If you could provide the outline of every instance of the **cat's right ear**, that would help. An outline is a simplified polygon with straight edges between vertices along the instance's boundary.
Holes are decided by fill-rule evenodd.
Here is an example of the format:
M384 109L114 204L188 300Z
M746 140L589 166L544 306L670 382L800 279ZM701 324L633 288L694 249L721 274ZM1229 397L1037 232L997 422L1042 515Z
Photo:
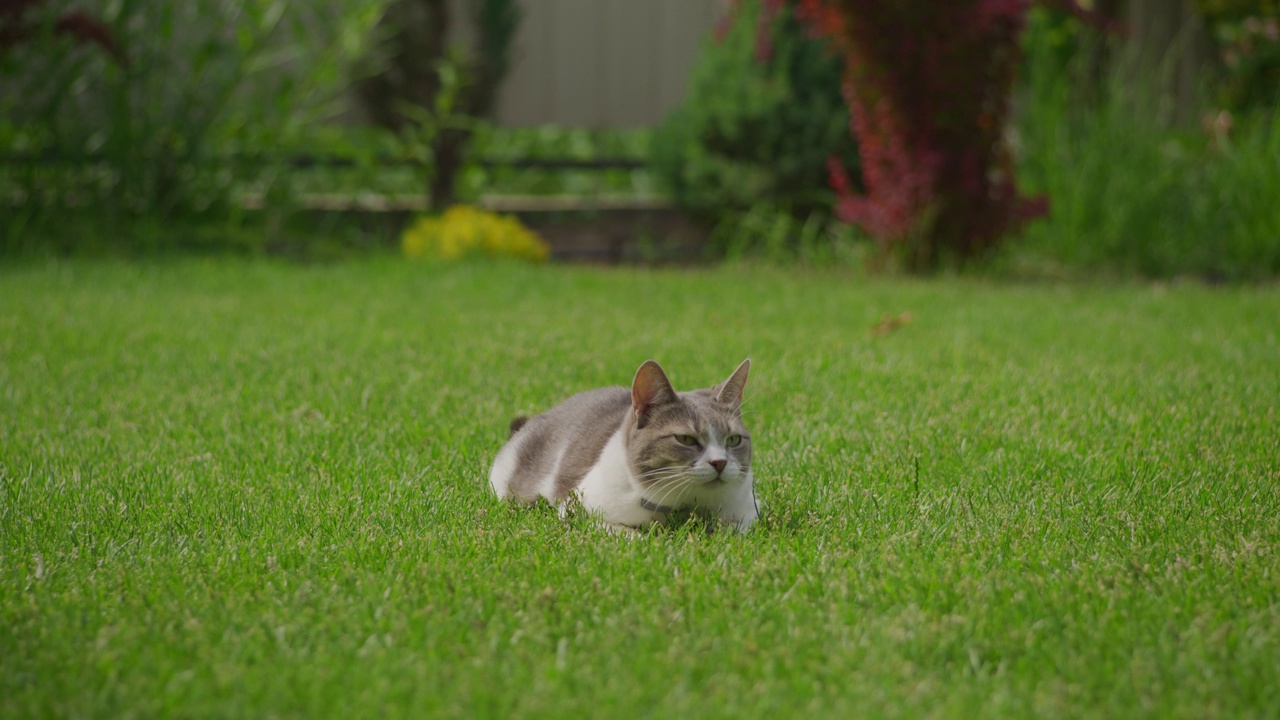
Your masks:
M647 360L638 370L633 381L632 390L632 404L637 418L643 427L643 421L653 408L675 400L677 396L665 373L655 360Z
M719 402L738 407L742 404L745 387L750 369L751 363L749 358L742 362L730 377L719 388L716 399Z

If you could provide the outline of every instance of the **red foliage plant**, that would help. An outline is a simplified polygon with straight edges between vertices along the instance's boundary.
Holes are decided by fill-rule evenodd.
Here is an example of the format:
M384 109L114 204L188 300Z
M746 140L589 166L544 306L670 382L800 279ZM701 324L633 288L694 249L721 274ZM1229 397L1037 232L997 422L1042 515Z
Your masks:
M844 168L833 160L828 167L837 198L837 215L869 232L885 252L898 251L909 270L934 268L945 256L967 259L981 256L1023 222L1047 212L1047 198L1025 199L1017 193L1010 153L1004 139L1012 85L1020 56L1018 41L1031 0L798 0L800 12L819 34L833 39L846 61L845 96L851 111L851 125L860 148L865 194L857 194ZM1076 13L1082 12L1072 0L1054 0Z

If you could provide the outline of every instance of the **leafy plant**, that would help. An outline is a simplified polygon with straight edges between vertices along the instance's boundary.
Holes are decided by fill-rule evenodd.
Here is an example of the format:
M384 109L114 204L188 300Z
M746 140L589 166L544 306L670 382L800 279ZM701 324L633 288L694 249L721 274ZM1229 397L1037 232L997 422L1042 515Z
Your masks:
M0 181L4 196L17 199L27 220L54 220L68 207L93 208L105 215L121 217L199 213L227 204L237 173L221 160L229 152L252 154L288 141L299 130L333 113L346 62L363 48L368 31L381 12L381 0L328 0L312 3L283 0L194 0L177 4L152 0L127 0L104 6L100 17L129 58L127 67L100 53L89 53L58 36L45 34L8 52L4 65L6 92L0 102L2 152L22 152L32 162L3 169ZM8 246L20 241L20 228L3 227Z
M365 63L374 65L355 86L363 109L376 124L398 132L422 123L425 113L439 118L444 104L454 116L478 119L490 116L500 86L510 67L510 47L521 17L516 0L469 0L461 4L476 40L470 48L451 43L454 3L447 0L393 0L379 26L381 38L366 54ZM453 123L434 127L429 153L433 167L426 190L431 207L444 207L455 201L457 181L464 170L466 157L472 137L473 124ZM447 65L452 69L447 76L440 69ZM465 83L456 82L459 77L467 79Z
M437 87L427 108L405 100L401 102L401 113L406 120L399 128L397 135L399 139L399 154L413 163L421 179L429 207L434 208L438 199L432 189L442 182L441 174L456 174L461 168L445 158L446 149L444 139L453 133L471 131L472 119L459 113L459 101L467 86L465 67L454 53L447 53L436 65ZM451 187L455 181L451 177L448 182ZM463 160L460 154L456 160Z
M1280 197L1280 117L1264 115L1244 119L1229 135L1170 130L1158 123L1159 105L1154 92L1138 92L1130 78L1110 77L1097 104L1082 103L1074 91L1089 68L1078 62L1064 67L1040 44L1028 39L1030 88L1019 125L1023 158L1020 174L1029 188L1049 194L1054 202L1046 220L1031 224L1010 256L1034 264L1162 277L1192 275L1213 280L1264 278L1280 274L1280 215L1275 212L1275 198Z
M1280 3L1275 0L1199 0L1198 5L1218 45L1224 72L1218 87L1218 101L1233 111L1275 107L1280 99Z
M795 265L827 268L838 267L862 268L867 262L865 237L855 228L822 211L814 211L800 218L790 208L766 203L759 203L744 211L725 213L717 223L710 236L710 244L732 260L759 260L781 266Z
M475 192L479 187L496 194L596 196L600 195L653 196L661 194L653 168L642 166L572 169L537 167L537 160L563 160L592 161L618 159L640 163L649 156L655 131L651 128L571 128L549 125L515 128L497 127L484 123L477 123L472 154L497 162L488 166L471 165L460 180L460 192ZM531 167L521 162L530 160L536 162Z
M713 220L745 211L758 202L786 206L801 219L814 210L830 209L834 198L826 182L826 163L833 155L850 168L859 166L855 144L848 131L849 114L840 95L841 60L807 32L788 5L758 0L736 2L719 35L705 45L691 76L687 100L663 123L652 144L652 163L656 173L682 207Z

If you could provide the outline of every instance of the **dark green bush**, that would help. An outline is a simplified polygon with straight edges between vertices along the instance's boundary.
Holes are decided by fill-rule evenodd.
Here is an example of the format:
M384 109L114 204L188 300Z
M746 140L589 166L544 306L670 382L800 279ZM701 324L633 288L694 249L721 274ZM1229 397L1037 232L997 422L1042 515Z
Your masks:
M654 138L651 159L656 173L683 208L712 220L743 211L757 203L768 202L788 207L798 215L831 208L834 196L828 185L827 159L835 154L855 177L859 175L856 146L850 132L849 113L841 95L842 61L827 49L823 41L810 37L785 2L761 24L761 0L744 0L736 5L722 35L708 40L692 74L686 102L667 119Z

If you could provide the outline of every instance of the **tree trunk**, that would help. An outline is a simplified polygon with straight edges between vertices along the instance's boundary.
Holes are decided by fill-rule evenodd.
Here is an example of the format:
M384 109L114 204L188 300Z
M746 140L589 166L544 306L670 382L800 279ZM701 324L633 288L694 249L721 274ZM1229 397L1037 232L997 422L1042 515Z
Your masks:
M1204 71L1209 67L1210 49L1207 34L1194 0L1129 0L1126 15L1127 24L1130 30L1128 79L1137 88L1155 88L1165 121L1180 126L1197 125L1201 112L1200 84Z
M445 52L450 18L447 0L396 0L387 9L376 30L385 37L378 50L386 55L381 59L385 65L381 71L359 81L355 89L364 110L375 124L398 131L410 122L400 109L400 103L407 102L423 107L430 107L440 84L435 65Z
M434 111L436 94L441 90L437 64L446 57L452 20L449 0L394 0L378 28L387 34L384 46L386 65L384 70L360 82L357 87L358 96L371 121L398 132L413 121L400 110L405 102ZM450 113L455 116L482 118L491 114L499 87L506 74L509 60L508 49L519 20L518 8L514 0L486 0L469 6L478 14L466 20L476 22L479 35L478 46L468 53L464 72L465 82ZM443 208L455 202L456 182L472 138L469 129L443 128L433 140L434 169L427 193L429 206L434 209Z

